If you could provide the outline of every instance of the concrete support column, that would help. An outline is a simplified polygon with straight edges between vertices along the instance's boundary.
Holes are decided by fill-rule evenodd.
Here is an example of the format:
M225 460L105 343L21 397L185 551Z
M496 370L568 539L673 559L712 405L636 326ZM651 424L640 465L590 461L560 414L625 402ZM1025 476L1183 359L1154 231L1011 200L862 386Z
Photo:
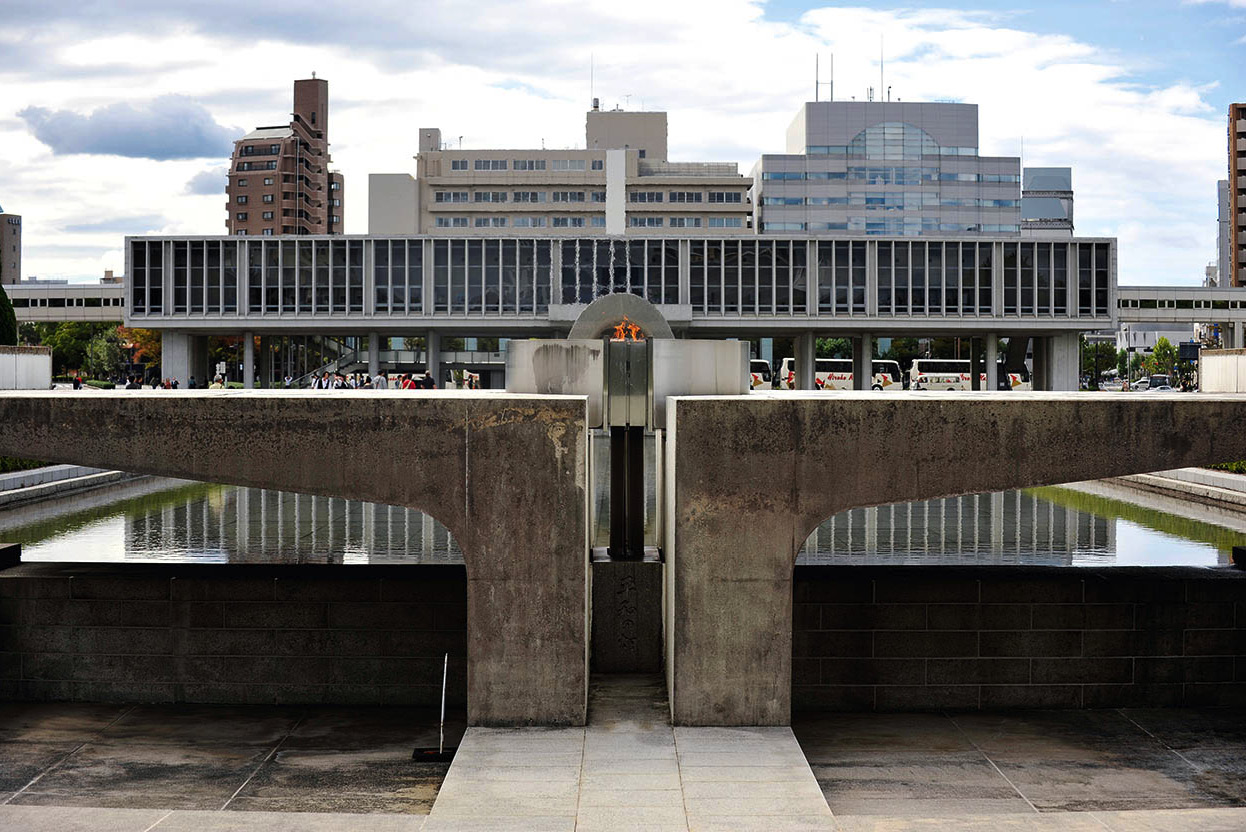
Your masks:
M254 334L248 331L243 333L243 386L247 389L251 389L255 387L254 361Z
M873 375L872 368L872 334L865 333L853 339L853 390L872 390Z
M1038 391L1049 390L1047 350L1048 338L1035 336L1031 338L1032 352L1032 369L1031 374L1033 390Z
M971 391L981 391L983 388L983 381L982 377L984 372L983 362L981 357L982 339L970 336L969 340L969 347Z
M1049 337L1048 342L1048 376L1050 385L1047 389L1058 391L1075 391L1079 390L1080 374L1080 337L1077 332Z
M440 337L438 331L431 330L426 333L426 370L432 377L439 388L443 386L440 370Z
M368 334L368 372L369 376L375 376L379 371L379 347L380 337L378 333L374 332Z
M270 339L266 336L261 336L259 343L259 387L266 388L272 386L272 356Z
M805 390L815 390L815 340L813 332L807 332L795 338L796 389Z
M185 386L191 372L191 336L185 333L169 331L162 331L161 358L161 378L178 379L181 386Z
M998 336L994 333L987 333L985 340L986 386L987 391L995 391L999 389L998 366Z

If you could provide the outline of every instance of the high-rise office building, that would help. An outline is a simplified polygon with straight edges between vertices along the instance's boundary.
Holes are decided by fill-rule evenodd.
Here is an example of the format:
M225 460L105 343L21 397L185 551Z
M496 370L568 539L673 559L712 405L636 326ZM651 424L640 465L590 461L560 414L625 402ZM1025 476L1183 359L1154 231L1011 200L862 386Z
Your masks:
M1020 234L1021 174L1019 158L979 156L978 108L973 104L833 101L805 103L787 130L787 153L763 155L754 168L754 220L761 234L803 232L812 234L941 235Z
M747 234L751 231L750 179L739 175L736 163L667 162L667 116L665 112L603 111L595 107L586 116L586 147L573 149L463 149L444 145L439 128L420 128L416 179L407 174L374 174L369 177L369 232L375 234L433 233L454 236L513 236L518 233L703 236Z
M1246 286L1246 103L1232 103L1229 108L1228 131L1228 179L1230 228L1229 251L1229 272L1221 275L1222 284L1229 286Z
M292 120L286 125L257 128L236 141L228 175L227 228L233 235L339 234L343 232L344 180L339 172L329 170L330 159L328 133L328 82L314 78L294 81Z
M0 207L0 284L13 284L21 281L21 256L22 250L21 227L21 216L4 212L4 208Z
M1217 258L1216 262L1217 276L1217 285L1228 286L1233 285L1231 264L1232 250L1232 221L1230 184L1228 180L1219 180L1217 185L1218 224L1217 233Z

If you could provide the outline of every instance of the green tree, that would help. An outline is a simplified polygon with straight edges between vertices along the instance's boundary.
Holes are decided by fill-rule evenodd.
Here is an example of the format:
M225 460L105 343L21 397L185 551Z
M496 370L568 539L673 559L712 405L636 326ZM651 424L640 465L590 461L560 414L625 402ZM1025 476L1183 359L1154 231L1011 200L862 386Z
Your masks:
M907 373L914 359L921 355L921 347L917 338L893 338L887 351L879 357L899 362L902 372Z
M852 358L852 345L850 340L846 338L817 338L815 344L815 358Z
M68 370L83 369L85 365L87 344L100 332L114 332L118 326L114 323L61 322L57 323L42 323L35 325L39 343L52 348L53 374L62 375Z
M13 308L5 290L0 285L0 345L15 346L18 342L18 328Z
M1082 362L1081 366L1082 374L1090 379L1090 389L1098 389L1098 379L1097 374L1101 375L1117 365L1118 357L1114 345L1104 342L1088 343L1083 336L1082 343Z
M1177 361L1178 351L1176 347L1164 337L1160 336L1157 341L1152 351L1152 357L1157 372L1166 374L1173 373Z
M99 332L87 344L85 350L85 366L88 376L99 379L108 379L118 374L125 359L125 355L120 338L115 329L110 332Z
M1120 378L1124 379L1128 376L1129 370L1129 355L1128 351L1124 349L1120 349L1116 355L1116 367Z

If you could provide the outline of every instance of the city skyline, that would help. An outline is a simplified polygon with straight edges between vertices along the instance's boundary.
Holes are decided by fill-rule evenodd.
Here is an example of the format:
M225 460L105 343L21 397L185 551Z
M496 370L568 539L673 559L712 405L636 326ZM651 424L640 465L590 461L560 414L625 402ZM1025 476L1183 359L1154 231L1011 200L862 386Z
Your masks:
M835 98L865 100L867 86L879 87L879 37L885 39L885 86L904 101L955 99L980 106L982 153L1023 156L1024 165L1071 165L1078 204L1077 234L1120 238L1120 282L1195 285L1216 255L1216 182L1226 176L1225 121L1228 101L1243 99L1242 69L1230 59L1246 31L1241 0L1225 3L1104 3L1074 17L1069 3L1032 11L987 3L921 10L736 2L637 7L478 4L469 12L434 3L416 15L382 6L342 14L326 9L292 15L280 5L173 9L145 2L124 3L107 19L15 2L0 43L0 72L8 103L0 117L0 204L24 217L24 276L91 280L122 265L125 233L218 234L222 225L225 170L232 143L254 126L284 121L290 81L314 72L334 85L334 164L361 186L369 173L414 172L419 126L441 125L447 141L465 148L583 146L582 119L594 92L605 106L669 111L671 160L736 162L747 172L762 153L781 152L790 114L814 96L813 59L820 54L822 80L828 83L834 54ZM367 231L366 199L358 189L344 216L346 234Z

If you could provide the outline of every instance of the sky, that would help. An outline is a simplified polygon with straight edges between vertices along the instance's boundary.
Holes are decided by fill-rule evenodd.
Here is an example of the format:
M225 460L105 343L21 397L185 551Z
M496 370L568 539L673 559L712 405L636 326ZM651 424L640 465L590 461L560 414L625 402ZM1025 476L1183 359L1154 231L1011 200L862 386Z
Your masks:
M224 234L225 172L233 140L254 127L288 122L293 79L315 75L329 80L331 157L345 176L345 231L367 232L367 174L414 171L418 127L441 127L444 139L467 148L583 147L585 112L594 93L606 108L661 109L669 112L669 155L672 161L734 161L747 174L760 153L784 151L786 127L803 102L813 98L815 57L838 99L865 99L868 87L883 84L901 100L952 100L978 104L983 155L1022 155L1024 165L1073 167L1078 235L1118 237L1121 284L1197 285L1216 253L1216 181L1227 176L1227 106L1246 99L1246 0L1118 0L1114 2L834 4L796 0L631 0L438 0L306 4L287 0L84 0L76 3L0 0L0 208L23 216L23 277L93 280L124 267L122 243L126 234Z

